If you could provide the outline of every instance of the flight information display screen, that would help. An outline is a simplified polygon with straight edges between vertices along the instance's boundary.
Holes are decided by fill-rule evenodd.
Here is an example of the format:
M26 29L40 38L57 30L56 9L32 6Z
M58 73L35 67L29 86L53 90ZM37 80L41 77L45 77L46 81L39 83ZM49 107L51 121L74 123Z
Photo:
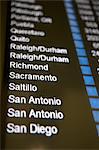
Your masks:
M99 1L97 0L12 0L6 2L5 9L6 7L6 38L1 40L5 40L5 45L4 70L2 84L1 111L1 115L2 149L7 150L16 150L21 149L32 150L71 149L99 149Z

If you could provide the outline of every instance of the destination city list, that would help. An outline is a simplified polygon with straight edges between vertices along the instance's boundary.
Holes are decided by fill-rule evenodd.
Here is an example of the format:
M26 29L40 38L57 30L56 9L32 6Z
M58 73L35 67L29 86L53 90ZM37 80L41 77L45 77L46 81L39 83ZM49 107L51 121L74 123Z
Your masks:
M48 34L46 30L41 30L35 29L36 26L39 26L39 24L50 26L52 25L54 21L52 17L46 16L43 10L43 6L39 4L36 4L36 1L30 0L27 2L24 0L18 0L14 1L11 1L11 19L10 23L11 27L10 32L10 61L9 68L10 66L9 79L9 89L8 102L9 106L7 110L7 118L10 118L10 121L7 122L6 130L8 134L34 134L43 135L48 137L59 134L60 130L53 122L53 125L50 125L49 120L57 120L57 122L64 119L64 113L60 110L63 103L62 99L57 97L57 95L53 97L44 97L42 92L42 96L38 96L34 96L34 92L37 95L40 89L39 82L46 83L47 85L51 83L57 84L60 79L56 74L52 74L51 71L50 63L54 63L69 64L71 59L68 56L68 52L67 48L63 47L55 47L53 44L52 47L48 47L45 45L38 45L32 41L31 43L32 36L43 38ZM14 123L13 118L28 118L33 122L28 124L30 125L22 124ZM29 92L31 93L29 97L24 96L20 96L14 93L17 91L22 92ZM47 119L47 125L40 124L40 120L37 124L32 120L37 119ZM33 107L28 110L21 107L21 104L31 105ZM36 104L38 106L42 105L42 108L38 110L37 107L35 109ZM49 106L50 107L49 111L45 106ZM20 109L16 109L19 105ZM26 72L23 70L27 70L27 74ZM37 83L34 81L38 81Z

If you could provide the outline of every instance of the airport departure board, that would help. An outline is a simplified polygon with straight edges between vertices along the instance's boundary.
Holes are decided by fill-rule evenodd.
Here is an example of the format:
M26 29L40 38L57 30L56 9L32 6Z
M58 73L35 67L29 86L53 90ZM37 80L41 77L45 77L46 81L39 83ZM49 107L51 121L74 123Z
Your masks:
M4 68L2 84L1 111L2 120L1 118L2 146L2 150L48 150L87 149L99 150L99 0L12 0L5 3L6 15L6 30L5 41L5 47Z

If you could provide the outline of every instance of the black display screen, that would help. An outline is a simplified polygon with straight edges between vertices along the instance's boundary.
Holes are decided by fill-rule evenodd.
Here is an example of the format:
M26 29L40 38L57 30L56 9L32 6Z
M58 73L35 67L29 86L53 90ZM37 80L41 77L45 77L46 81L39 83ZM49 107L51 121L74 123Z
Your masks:
M5 55L4 60L4 70L2 84L1 110L2 122L1 130L2 134L2 149L8 150L24 149L30 150L35 149L49 150L50 149L99 149L99 4L98 0L61 0L57 1L51 0L16 0L12 1L2 2L3 9L6 10L5 20L6 20L5 38L3 38Z

